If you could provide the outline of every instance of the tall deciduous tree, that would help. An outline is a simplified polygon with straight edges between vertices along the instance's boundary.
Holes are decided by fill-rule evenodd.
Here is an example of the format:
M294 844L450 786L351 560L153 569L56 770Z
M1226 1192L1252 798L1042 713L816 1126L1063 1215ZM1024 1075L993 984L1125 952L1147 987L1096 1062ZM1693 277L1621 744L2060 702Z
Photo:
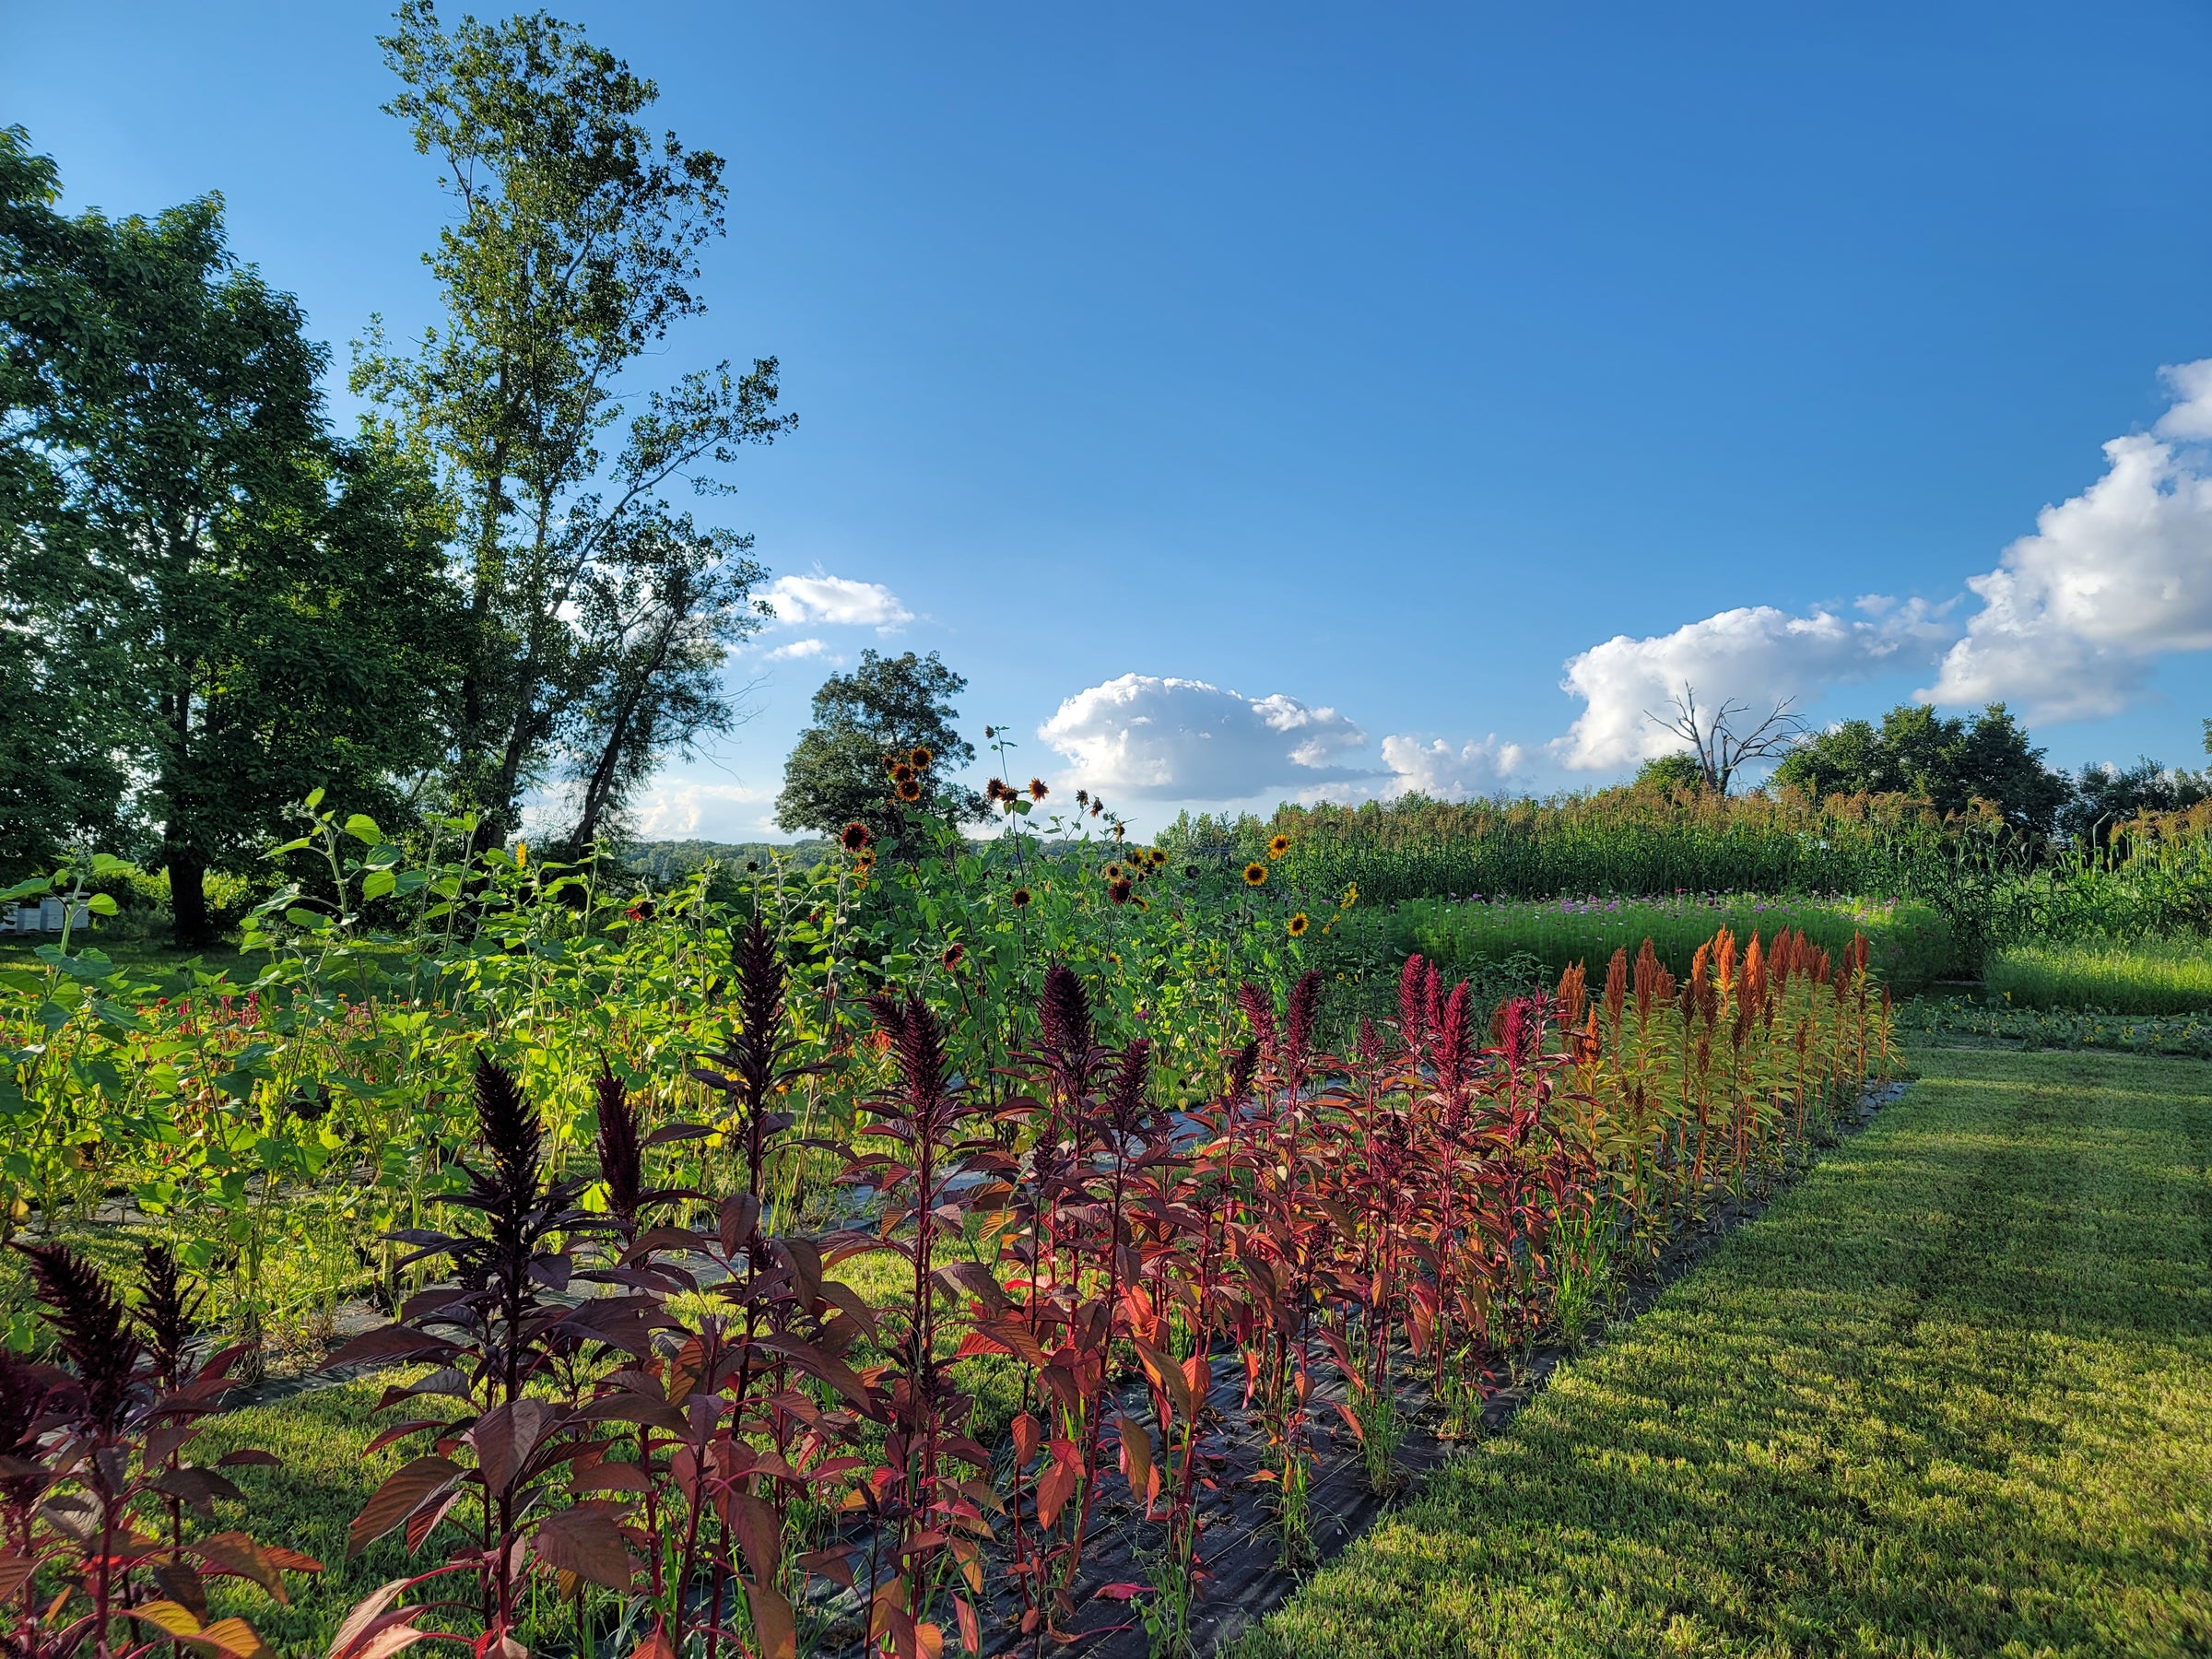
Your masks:
M682 481L703 492L724 488L713 470L786 430L772 357L738 374L724 361L637 399L622 384L678 320L700 312L698 253L724 229L724 161L640 124L657 89L573 27L541 14L443 28L429 0L406 0L382 45L405 90L386 109L410 124L418 151L439 159L456 215L425 259L441 285L446 315L410 356L390 349L379 326L358 354L353 382L437 452L464 508L458 538L473 644L450 733L456 788L498 821L514 823L525 794L565 758L578 805L571 841L597 832L610 803L650 771L655 754L729 718L701 665L718 652L759 569L725 557L670 580L665 556L672 543L736 549L681 530L661 493ZM624 619L631 607L606 595L649 590L662 609L686 596L703 612L672 626L684 650L639 653ZM624 663L631 695L613 692L604 678L611 662ZM578 742L573 707L582 703L596 738ZM619 705L656 710L651 721L606 714Z
M813 724L805 730L786 761L784 787L778 800L778 822L785 830L814 830L834 834L854 820L894 841L901 835L905 820L888 769L918 747L929 751L930 763L916 780L924 795L913 803L959 820L979 820L987 815L975 792L942 781L974 759L974 750L952 726L959 714L954 700L967 688L964 677L942 663L935 651L922 658L912 652L888 658L866 649L853 672L830 677L812 699Z
M103 739L140 774L142 808L158 828L180 939L199 944L208 934L202 877L211 863L253 849L280 826L283 810L318 784L364 802L435 757L448 595L441 560L446 517L428 471L383 443L342 444L328 432L319 384L328 353L306 338L299 305L227 252L219 200L205 197L148 219L55 216L51 196L9 193L0 239L17 276L6 318L8 467L35 479L33 521L9 527L8 588L32 587L40 613L71 619L34 673L50 686L92 683L104 712Z
M1931 704L1900 704L1888 712L1878 728L1865 721L1849 721L1806 738L1776 770L1773 782L1820 795L1837 793L1899 793L1920 796L1946 814L1962 811L1976 798L1991 801L2018 828L2047 835L2072 791L2068 779L2046 767L2041 750L2001 702L1968 719L1941 716Z
M41 445L42 414L54 394L53 365L34 343L45 333L80 326L92 303L76 268L83 229L54 210L60 182L52 159L32 154L22 128L0 129L0 882L52 865L68 842L86 837L113 850L124 837L128 726L115 695L124 667L115 652L112 608L83 590L84 559L61 469Z

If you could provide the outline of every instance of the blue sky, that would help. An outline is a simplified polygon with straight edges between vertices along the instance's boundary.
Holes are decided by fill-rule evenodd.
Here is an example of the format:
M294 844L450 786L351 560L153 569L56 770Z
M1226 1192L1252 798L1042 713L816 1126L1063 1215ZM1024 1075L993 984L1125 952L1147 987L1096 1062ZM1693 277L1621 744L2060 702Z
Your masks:
M726 838L758 833L820 674L865 648L937 650L970 678L966 724L1012 727L1020 775L1094 783L1145 828L1185 806L1265 805L1284 796L1587 786L1622 775L1655 741L1640 711L1685 674L1709 694L1798 695L1816 720L1874 712L1923 688L1954 707L2006 697L2061 761L2194 759L2212 692L2212 231L2202 92L2212 13L2186 5L1791 7L805 6L570 4L559 8L662 85L658 120L730 159L731 234L708 258L709 312L673 337L668 367L775 353L797 432L743 462L737 496L707 503L779 575L836 582L782 589L788 614L732 671L766 681L737 734L661 780L646 827ZM238 250L301 299L339 353L376 311L405 335L435 314L419 255L441 221L434 170L387 115L377 6L4 4L0 113L59 159L71 203L135 212L219 188Z

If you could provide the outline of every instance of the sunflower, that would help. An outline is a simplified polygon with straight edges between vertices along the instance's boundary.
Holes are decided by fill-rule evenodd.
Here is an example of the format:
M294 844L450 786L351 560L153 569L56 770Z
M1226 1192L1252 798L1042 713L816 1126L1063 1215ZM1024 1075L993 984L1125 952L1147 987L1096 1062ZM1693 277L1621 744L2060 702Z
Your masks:
M1155 867L1164 867L1169 861L1169 856L1163 848L1154 847L1149 853L1150 861Z
M867 848L874 839L873 833L865 824L856 820L848 823L841 834L841 844L849 852L858 853Z
M911 777L899 783L896 792L898 797L902 803L912 804L920 801L924 793L919 780Z
M1010 897L1016 908L1026 908L1032 900L1032 895L1026 887L1018 887Z
M1301 937L1310 926L1309 919L1305 912L1301 912L1290 917L1286 924L1289 935L1294 938Z
M1003 799L1011 800L1015 794L1002 780L993 777L988 781L985 793L987 802L995 805Z
M1108 895L1112 902L1117 906L1125 904L1132 895L1133 883L1125 877L1112 881L1108 888Z
M1148 911L1150 907L1149 901L1139 896L1133 900L1139 912Z
M1255 861L1245 865L1243 871L1243 879L1248 886L1256 888L1264 885L1267 879L1268 870L1265 865Z
M1116 882L1124 878L1124 873L1123 866L1117 862L1110 862L1101 868L1101 877L1109 883Z
M1192 863L1185 865L1183 873L1187 879L1195 880L1201 876L1201 868L1197 864Z
M1277 834L1268 843L1267 852L1269 858L1278 858L1288 852L1291 844L1290 840L1287 835Z
M902 761L892 764L889 774L894 783L903 784L914 780L916 776L916 770L909 764Z
M871 848L863 848L855 856L855 866L864 872L872 868L877 861L877 853Z
M948 946L941 955L941 965L948 971L957 970L964 958L965 951L962 944L957 942Z
M1030 782L1028 788L1032 802L1041 802L1051 791L1041 779L1033 777Z
M918 771L926 771L934 761L934 754L926 746L916 746L909 752L908 762Z

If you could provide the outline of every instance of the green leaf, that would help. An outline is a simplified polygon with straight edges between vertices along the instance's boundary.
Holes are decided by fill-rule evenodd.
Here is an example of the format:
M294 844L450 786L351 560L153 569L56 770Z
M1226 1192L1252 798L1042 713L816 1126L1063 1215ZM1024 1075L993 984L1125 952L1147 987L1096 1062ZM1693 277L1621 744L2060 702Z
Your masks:
M113 896L104 893L94 893L86 901L88 909L91 913L105 916L112 916L117 914L118 907Z
M34 876L0 891L0 901L13 900L27 897L44 895L52 889L51 878Z
M395 872L381 868L370 871L363 878L360 891L364 901L390 895L396 886Z
M365 844L372 848L382 844L384 839L376 822L366 814L355 813L347 818L344 827L346 831Z
M312 813L318 809L326 793L324 787L318 785L305 797L304 806L306 810Z

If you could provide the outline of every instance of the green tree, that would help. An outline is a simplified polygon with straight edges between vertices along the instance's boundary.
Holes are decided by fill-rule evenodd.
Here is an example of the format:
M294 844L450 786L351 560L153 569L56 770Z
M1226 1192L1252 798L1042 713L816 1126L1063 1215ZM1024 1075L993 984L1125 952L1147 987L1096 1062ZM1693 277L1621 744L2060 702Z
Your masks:
M439 159L456 215L425 259L441 288L446 315L410 355L391 349L378 323L358 353L352 383L435 453L463 508L456 536L473 648L450 722L454 788L506 829L517 820L524 794L564 764L576 803L571 842L596 834L611 804L650 770L656 754L728 719L698 666L725 643L758 567L741 559L669 579L668 547L740 549L690 531L661 497L680 481L703 493L727 488L712 475L745 444L770 441L793 423L776 413L777 362L765 358L739 375L724 361L637 399L629 385L677 321L700 312L698 252L724 229L723 159L649 131L637 119L658 92L576 28L541 14L443 29L429 0L405 0L382 48L405 90L385 109L409 124L418 151ZM686 595L721 618L677 627L687 646L665 658L637 651L624 622L635 607L606 596L651 590L659 607ZM652 705L651 721L620 712ZM577 703L591 736L579 739Z
M897 843L904 834L905 820L888 768L917 747L929 751L932 764L918 781L929 810L959 821L980 821L987 813L976 792L943 781L974 759L974 749L955 731L956 699L966 688L965 678L943 664L936 653L885 657L866 649L853 672L830 677L813 696L813 724L804 731L787 759L776 821L786 830L814 830L833 835L855 820Z
M1994 803L2017 828L2046 835L2053 830L2058 810L2073 794L2069 780L2044 764L2044 753L2002 703L1994 703L1970 719L1941 716L1931 704L1900 704L1887 712L1878 728L1865 720L1850 721L1807 737L1785 758L1774 774L1774 782L1820 795L1841 793L1904 794L1923 798L1944 814L1961 812L1977 797Z
M1703 770L1692 756L1685 752L1665 755L1647 759L1641 764L1632 781L1633 787L1654 787L1659 790L1697 792L1707 786Z
M0 130L0 883L53 865L69 843L84 838L113 851L123 845L128 783L127 727L112 692L122 670L106 610L83 591L81 526L73 521L58 460L42 447L42 414L56 391L53 365L34 343L46 333L85 326L91 300L76 271L83 229L53 209L61 190L53 160L33 154L21 127Z
M2058 828L2075 841L2106 845L2124 824L2143 814L2175 811L2212 798L2212 772L2193 773L2183 770L2170 770L2149 757L2141 757L2134 766L2123 768L2084 764L2076 776L2074 796L2058 814Z
M139 806L158 829L180 941L198 945L209 935L202 880L207 868L272 837L289 805L319 784L369 806L394 778L436 759L449 593L441 572L446 514L426 469L381 441L346 445L328 432L319 384L328 354L305 337L299 306L228 253L218 200L209 196L147 218L58 218L35 191L9 193L0 241L21 276L6 321L11 469L45 477L29 494L37 519L9 528L8 588L35 587L38 610L69 618L34 677L96 685L108 744L139 774Z
M745 554L751 539L725 532L700 532L687 516L653 515L632 521L630 544L590 571L581 585L577 693L562 712L561 735L576 786L573 827L563 851L575 857L604 835L622 830L624 807L665 755L689 751L701 733L728 731L737 714L721 682L728 647L757 632L770 612L751 593L765 572Z

